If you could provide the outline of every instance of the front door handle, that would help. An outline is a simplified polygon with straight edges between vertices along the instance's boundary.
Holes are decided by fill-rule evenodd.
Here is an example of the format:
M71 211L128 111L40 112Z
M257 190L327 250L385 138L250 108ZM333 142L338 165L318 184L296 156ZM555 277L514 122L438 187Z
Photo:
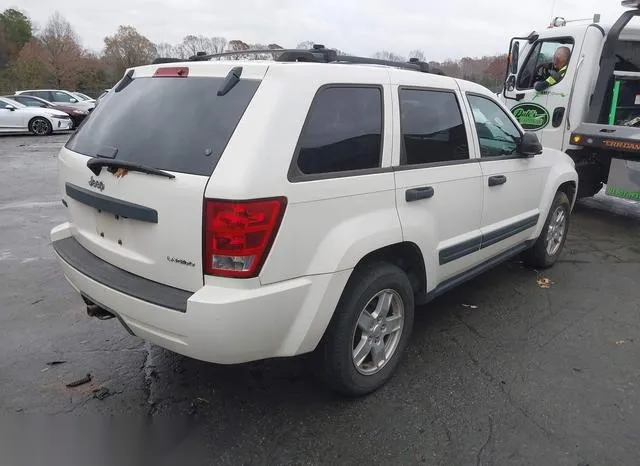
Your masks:
M431 187L421 187L417 188L408 189L405 194L405 198L407 202L412 202L433 197L434 193L434 189Z
M495 176L490 176L488 180L488 184L490 187L505 184L507 180L507 177L503 175L497 175Z

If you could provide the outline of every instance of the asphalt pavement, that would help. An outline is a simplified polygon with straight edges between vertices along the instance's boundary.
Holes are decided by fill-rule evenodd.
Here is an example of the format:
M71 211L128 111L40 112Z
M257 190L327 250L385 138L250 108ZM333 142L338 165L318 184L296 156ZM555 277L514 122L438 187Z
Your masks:
M208 364L179 356L128 335L116 320L101 321L87 317L81 298L65 281L49 243L49 229L66 219L57 179L56 156L67 137L0 136L0 421L0 439L1 465L28 464L146 464L137 454L155 454L154 464L243 464L544 465L640 465L640 206L600 196L577 204L563 258L554 268L543 272L527 269L518 260L502 265L433 302L418 313L408 354L390 384L367 398L347 401L326 391L310 375L305 359L276 360L231 367ZM89 429L79 429L76 421L92 426L127 420L127 447ZM29 430L29 438L1 434L3 427L22 425L29 419L40 419L48 428ZM71 443L57 443L62 424L76 434ZM136 420L158 427L153 435L143 436ZM91 374L91 381L69 389L66 384ZM39 454L44 463L24 459ZM117 463L111 460L116 451L123 457Z

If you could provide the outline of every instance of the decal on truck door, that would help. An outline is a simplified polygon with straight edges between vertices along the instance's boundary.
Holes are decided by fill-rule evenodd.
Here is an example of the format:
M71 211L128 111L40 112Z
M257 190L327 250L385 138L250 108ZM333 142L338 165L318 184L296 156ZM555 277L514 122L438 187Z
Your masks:
M534 131L542 129L546 127L551 119L549 113L545 108L538 104L532 103L522 103L514 106L511 110L515 117L525 130L530 130Z

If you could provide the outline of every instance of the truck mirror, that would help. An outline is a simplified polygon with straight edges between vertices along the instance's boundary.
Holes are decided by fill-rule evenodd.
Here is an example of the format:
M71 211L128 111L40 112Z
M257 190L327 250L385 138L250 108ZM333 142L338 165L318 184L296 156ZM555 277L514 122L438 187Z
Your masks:
M513 74L509 76L506 82L505 86L508 91L513 91L515 88L516 81L515 74L514 76Z
M519 42L515 41L513 44L509 59L509 69L510 73L515 75L516 74L518 70L519 52Z

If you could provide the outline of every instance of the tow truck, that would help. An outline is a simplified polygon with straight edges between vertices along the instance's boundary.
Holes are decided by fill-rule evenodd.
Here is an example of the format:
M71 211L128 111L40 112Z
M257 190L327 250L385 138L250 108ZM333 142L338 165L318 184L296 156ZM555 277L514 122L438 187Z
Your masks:
M606 184L606 195L640 201L640 27L630 24L631 20L640 15L640 0L623 0L621 5L628 9L611 25L602 24L598 14L587 20L569 20L554 18L548 28L511 39L505 83L500 97L524 128L537 134L543 145L564 151L574 160L579 177L578 198L590 197L600 192ZM543 78L550 66L554 52L560 47L568 47L571 52L566 74L558 83L541 92L534 90L534 83Z

